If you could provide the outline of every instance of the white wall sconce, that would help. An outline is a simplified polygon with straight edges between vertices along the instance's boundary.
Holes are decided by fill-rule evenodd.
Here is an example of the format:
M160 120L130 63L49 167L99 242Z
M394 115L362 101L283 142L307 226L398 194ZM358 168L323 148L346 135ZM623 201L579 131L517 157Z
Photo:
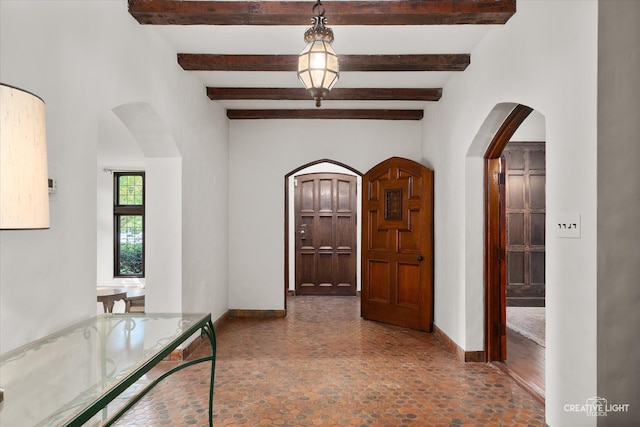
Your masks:
M0 230L21 229L49 229L49 205L45 118L45 105L42 99L26 91L0 83Z

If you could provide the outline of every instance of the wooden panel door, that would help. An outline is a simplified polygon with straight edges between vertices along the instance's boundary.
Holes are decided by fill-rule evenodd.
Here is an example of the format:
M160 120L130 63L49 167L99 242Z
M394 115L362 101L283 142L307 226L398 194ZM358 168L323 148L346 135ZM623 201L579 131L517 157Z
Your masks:
M507 287L506 294L507 306L521 306L532 307L545 305L545 144L541 143L509 142L503 152L506 177L506 225Z
M328 174L314 173L294 177L295 200L296 254L296 295L356 295L356 222L357 204L356 177L342 174Z
M363 178L362 283L362 316L366 319L379 321L426 331L432 331L433 292L433 172L419 163L403 158L391 158L371 169Z

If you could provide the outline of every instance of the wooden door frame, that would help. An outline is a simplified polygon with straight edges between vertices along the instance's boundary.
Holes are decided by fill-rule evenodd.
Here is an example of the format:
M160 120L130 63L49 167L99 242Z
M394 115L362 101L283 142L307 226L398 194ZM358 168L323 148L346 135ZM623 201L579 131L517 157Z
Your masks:
M504 186L500 186L500 173L502 169L500 156L515 132L534 109L523 105L517 105L505 120L497 131L484 154L484 171L485 193L484 197L485 213L484 281L485 285L485 343L486 361L500 361L506 359L506 284L507 280L506 239L506 231L505 204L500 202L504 199Z
M321 159L303 165L291 171L285 175L284 180L284 247L284 300L285 314L286 312L286 301L289 289L289 269L290 265L289 258L289 236L290 238L289 229L290 220L289 215L289 208L290 198L294 196L289 194L289 180L292 176L305 169L312 166L323 163L329 163L346 169L352 172L361 178L363 175L360 171L346 164L330 159ZM362 198L362 194L358 194L358 198Z

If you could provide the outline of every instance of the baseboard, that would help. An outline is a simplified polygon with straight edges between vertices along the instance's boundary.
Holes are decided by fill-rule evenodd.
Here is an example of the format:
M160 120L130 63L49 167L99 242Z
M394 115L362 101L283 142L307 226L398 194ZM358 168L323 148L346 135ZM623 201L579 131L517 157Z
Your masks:
M440 329L434 324L433 327L433 334L451 351L456 355L457 359L463 362L485 362L485 351L465 351L459 346L449 337Z
M506 364L502 362L497 361L490 364L500 370L513 379L526 391L533 396L534 399L539 403L544 406L546 404L545 399L545 392L531 382L526 380L511 370L509 368Z
M287 296L296 296L295 290L293 290L289 289L288 291L287 289ZM361 296L361 291L357 290L359 291L356 291L356 296L359 297Z
M185 360L198 348L203 344L210 345L207 338L199 336L186 346L186 347L173 350L164 360L167 361L181 361ZM224 324L230 317L229 310L213 322L214 331L220 329Z
M482 363L486 362L486 358L485 353L484 351L465 351L464 354L464 362L480 362Z
M282 318L286 316L286 310L259 310L237 309L232 309L228 311L230 318Z
M195 339L184 348L179 348L174 350L163 360L168 361L181 361L186 359L201 345L205 343L205 339L199 336Z

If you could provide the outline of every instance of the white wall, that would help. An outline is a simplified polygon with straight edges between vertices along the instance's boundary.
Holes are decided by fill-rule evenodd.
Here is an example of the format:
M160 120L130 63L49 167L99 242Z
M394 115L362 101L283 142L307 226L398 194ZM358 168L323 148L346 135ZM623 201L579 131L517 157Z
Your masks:
M192 138L200 142L199 144L183 144L180 148L182 156L182 235L183 239L182 262L182 312L211 312L214 320L224 314L229 308L228 273L228 256L229 233L228 229L229 169L228 122L224 109L214 103L214 111L201 103L207 102L204 87L199 87L198 91L190 93L188 99L175 107L188 112L193 120L190 128L185 130L185 137L187 141Z
M182 214L182 158L148 158L145 170L146 190L145 225L145 311L151 313L182 312Z
M393 156L405 157L413 160L420 160L421 123L416 121L286 120L240 120L231 122L230 129L229 268L229 308L248 309L284 309L284 209L285 175L299 167L317 160L328 159L348 165L364 173L376 164Z
M497 105L504 119L510 107L502 103L519 103L532 107L544 116L547 132L547 224L552 224L555 217L564 213L580 213L582 221L581 239L559 239L547 228L546 286L547 290L546 405L546 422L552 426L575 425L595 425L595 418L564 411L563 405L583 402L596 394L596 138L597 1L519 1L517 14L503 27L493 29L471 54L471 66L444 86L442 100L426 109L424 155L435 169L435 222L436 226L435 303L435 323L460 346L471 351L483 349L484 310L483 257L483 176L482 155L492 135L484 135L483 124Z
M515 132L510 141L523 142L545 142L546 136L546 128L544 116L540 112L533 110L527 117Z
M46 101L49 176L58 181L58 191L51 205L51 230L0 232L0 351L6 351L95 314L97 231L97 164L99 140L117 142L117 136L126 134L111 127L115 107L138 102L149 104L162 120L182 157L182 172L178 172L178 164L163 165L159 160L152 168L160 173L181 174L181 190L169 189L174 196L181 191L184 206L169 210L165 218L182 218L181 255L172 244L170 256L183 264L171 267L170 277L162 277L173 291L164 298L172 298L180 284L168 284L181 275L182 282L180 310L211 312L216 319L227 309L227 238L226 225L228 129L224 111L206 98L204 86L176 64L175 51L154 31L137 23L128 13L126 1L4 1L0 1L0 81L37 93Z

